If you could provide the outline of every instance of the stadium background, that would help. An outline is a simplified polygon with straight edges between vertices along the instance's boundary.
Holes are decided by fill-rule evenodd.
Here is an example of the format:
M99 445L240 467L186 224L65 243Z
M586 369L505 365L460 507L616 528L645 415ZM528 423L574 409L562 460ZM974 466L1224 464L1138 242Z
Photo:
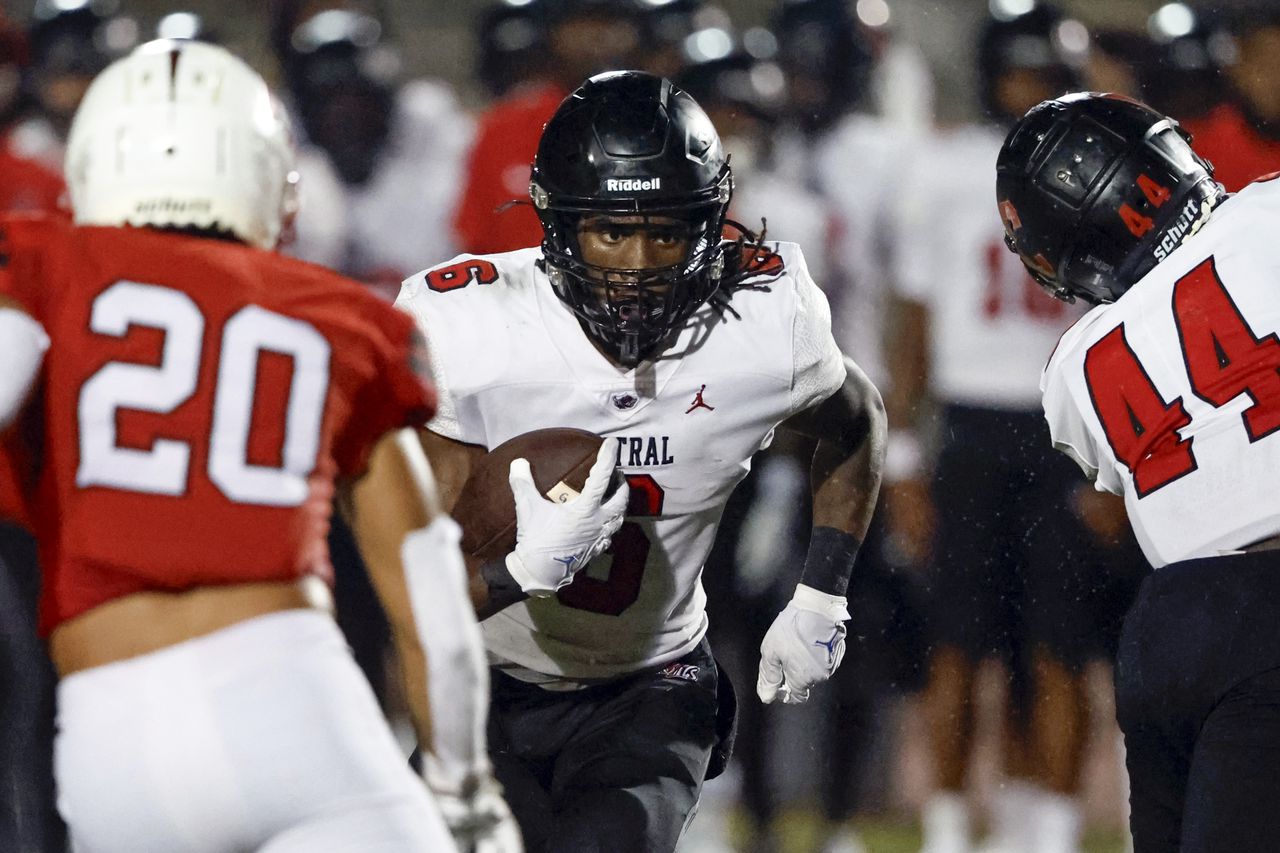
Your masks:
M967 118L976 110L970 52L974 34L987 12L987 0L891 0L891 25L897 27L903 38L918 45L927 56L939 86L937 101L941 118ZM467 102L478 105L485 97L471 79L475 49L474 24L476 14L487 4L482 0L384 0L394 37L402 44L409 74L437 77L453 83ZM144 30L169 12L184 10L198 14L223 36L228 44L253 60L266 73L272 70L267 43L268 3L239 0L194 0L182 4L160 0L133 0L122 5L140 20ZM1150 15L1165 4L1159 0L1077 0L1060 4L1064 10L1094 27L1142 29ZM723 0L720 4L739 28L765 24L776 4L768 0ZM1217 0L1197 5L1200 9L1228 11L1255 5L1248 0ZM5 0L2 7L13 20L27 20L32 4Z

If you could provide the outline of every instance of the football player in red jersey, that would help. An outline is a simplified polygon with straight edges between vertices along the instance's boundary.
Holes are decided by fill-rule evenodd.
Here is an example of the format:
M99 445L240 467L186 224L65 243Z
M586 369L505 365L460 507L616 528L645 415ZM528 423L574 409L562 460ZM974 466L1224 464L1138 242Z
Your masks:
M293 160L287 124L260 76L220 47L161 40L142 47L98 76L80 107L69 138L67 170L74 219L9 217L0 222L0 424L24 429L4 446L22 481L0 495L0 512L26 519L40 542L43 582L40 625L60 674L56 766L60 807L78 847L96 851L435 851L454 846L439 811L407 766L328 611L326 531L335 492L350 516L399 642L409 700L420 739L436 748L435 776L456 814L495 824L505 808L488 783L487 759L473 732L485 698L478 630L466 603L456 527L438 514L429 472L414 436L401 428L430 416L436 403L411 320L336 274L272 253L294 206ZM432 718L430 696L449 689L450 702L472 713ZM23 438L36 438L39 455L13 451ZM427 657L437 665L428 691Z

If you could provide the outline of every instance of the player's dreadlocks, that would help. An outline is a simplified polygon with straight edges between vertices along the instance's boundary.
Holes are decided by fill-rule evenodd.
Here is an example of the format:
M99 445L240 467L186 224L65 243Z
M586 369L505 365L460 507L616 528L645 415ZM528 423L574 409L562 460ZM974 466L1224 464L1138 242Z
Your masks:
M718 288L707 301L723 317L727 312L737 319L742 319L730 303L733 294L740 290L768 291L770 283L778 279L785 270L780 263L773 263L777 256L764 245L767 232L767 220L761 217L761 230L758 235L748 227L734 220L726 218L725 223L736 231L737 235L724 250L725 273Z

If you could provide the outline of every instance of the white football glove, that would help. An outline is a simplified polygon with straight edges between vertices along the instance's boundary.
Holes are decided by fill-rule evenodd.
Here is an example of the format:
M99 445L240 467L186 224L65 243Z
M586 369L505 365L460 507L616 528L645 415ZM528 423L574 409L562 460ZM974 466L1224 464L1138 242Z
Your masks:
M798 704L807 701L811 687L830 678L844 657L846 629L842 622L850 618L845 597L829 595L800 583L796 589L793 599L776 618L762 642L757 693L763 703L772 703L778 696L785 704Z
M438 789L431 785L431 771L424 767L424 774L433 797L461 853L523 853L522 834L502 794L502 786L488 772L475 777L460 789Z
M562 503L552 502L540 494L533 481L528 461L522 458L513 459L510 467L509 480L515 500L517 523L517 545L505 559L508 571L524 592L535 597L547 597L570 583L576 573L597 555L609 547L611 538L623 522L630 491L624 482L606 501L604 497L615 470L615 444L607 440L602 445L579 496Z

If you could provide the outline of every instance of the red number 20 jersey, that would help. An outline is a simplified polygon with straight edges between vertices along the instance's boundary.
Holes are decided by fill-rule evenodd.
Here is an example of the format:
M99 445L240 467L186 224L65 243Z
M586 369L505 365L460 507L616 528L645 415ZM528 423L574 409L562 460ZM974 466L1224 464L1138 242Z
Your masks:
M309 573L330 575L326 540L334 478L361 474L373 444L390 429L425 422L434 411L435 392L419 370L413 322L355 284L316 266L232 243L136 229L74 227L63 219L2 220L0 293L15 299L43 325L52 342L25 436L8 436L0 472L35 472L24 490L0 489L0 512L28 520L40 541L43 576L41 631L115 598L143 590L177 590L203 585L293 579Z

